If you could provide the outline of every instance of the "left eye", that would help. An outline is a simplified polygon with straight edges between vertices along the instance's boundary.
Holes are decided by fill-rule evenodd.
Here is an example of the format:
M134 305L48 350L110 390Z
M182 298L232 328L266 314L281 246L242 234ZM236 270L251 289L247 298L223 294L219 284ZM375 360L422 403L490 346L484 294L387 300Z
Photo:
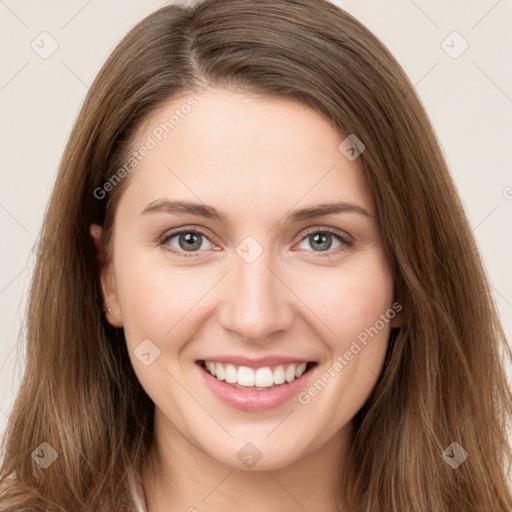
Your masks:
M327 251L332 248L333 238L338 240L338 245L334 249L342 245L343 242L347 242L345 238L341 235L335 234L328 231L316 231L305 236L301 242L302 243L309 241L310 247L317 248L314 252L323 252Z

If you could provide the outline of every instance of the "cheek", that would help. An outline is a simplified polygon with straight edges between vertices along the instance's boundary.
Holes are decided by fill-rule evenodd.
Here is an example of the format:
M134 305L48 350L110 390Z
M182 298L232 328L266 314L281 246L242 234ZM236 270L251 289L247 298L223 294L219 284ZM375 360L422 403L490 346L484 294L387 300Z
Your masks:
M201 314L201 300L216 283L216 276L211 270L196 268L175 267L163 258L156 259L144 253L136 254L132 253L129 257L116 259L115 274L118 297L122 312L126 338L129 346L132 347L147 338L151 339L161 348L167 350L179 350L178 340L184 340L193 335L193 328Z
M168 263L157 262L143 254L133 254L128 258L119 258L116 262L115 273L118 296L122 314L126 343L133 367L140 383L155 403L164 404L169 402L177 406L180 394L168 372L178 376L182 351L197 329L200 299L207 291L208 276L199 274L191 269L189 273L183 269L172 268ZM140 356L150 352L148 367Z
M383 366L387 349L390 330L390 320L396 315L393 306L393 280L386 262L382 256L368 260L367 264L351 271L345 268L331 286L324 286L313 296L315 309L322 313L322 319L329 328L323 339L329 353L329 357L317 379L299 395L299 403L316 416L324 418L323 427L327 436L332 434L352 418L368 399L377 381Z
M308 277L307 285L302 289L302 295L307 297L307 303L323 322L326 331L326 336L333 351L344 352L353 340L363 332L362 339L366 330L377 324L378 329L384 331L384 337L389 330L389 321L383 326L379 320L391 309L393 298L393 280L387 262L381 253L376 251L368 254L356 263L344 266L329 273L329 279L320 279L320 275Z

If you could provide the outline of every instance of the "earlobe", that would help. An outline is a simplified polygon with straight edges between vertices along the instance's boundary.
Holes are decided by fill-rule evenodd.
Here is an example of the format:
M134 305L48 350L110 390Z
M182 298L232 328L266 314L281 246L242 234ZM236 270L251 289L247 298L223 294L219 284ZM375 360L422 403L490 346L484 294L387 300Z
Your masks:
M93 239L96 251L96 258L99 277L103 295L105 316L108 322L115 327L121 327L122 323L117 319L122 319L117 293L117 290L111 262L102 243L103 230L102 226L95 224L90 224L90 234Z

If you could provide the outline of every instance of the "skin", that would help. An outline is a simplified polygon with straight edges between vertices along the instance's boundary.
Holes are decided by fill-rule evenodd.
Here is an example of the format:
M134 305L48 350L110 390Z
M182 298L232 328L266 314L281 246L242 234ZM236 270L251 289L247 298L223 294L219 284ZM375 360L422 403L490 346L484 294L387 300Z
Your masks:
M194 361L218 354L240 354L254 358L269 355L288 355L318 362L312 384L347 351L360 332L375 323L393 304L393 279L384 251L372 199L360 159L349 161L337 147L345 138L314 110L290 100L265 98L214 88L193 95L199 102L131 172L116 211L114 231L109 255L102 254L101 279L110 322L124 327L127 345L137 377L155 404L155 435L151 453L142 470L148 511L231 511L235 505L248 512L261 511L342 510L332 489L339 487L341 469L353 432L352 418L367 400L383 367L390 329L401 325L401 314L397 315L306 405L293 398L276 409L258 412L237 410L220 402L199 377ZM226 212L227 223L192 215L163 212L141 215L146 205L163 198L204 203ZM315 219L296 221L286 218L291 210L343 200L366 209L373 218L352 212L325 215ZM139 129L136 147L193 94L172 99ZM188 258L178 235L161 244L158 238L181 226L205 232L201 246ZM247 263L235 250L248 235L254 238L264 251L253 263ZM133 353L146 338L159 348L161 354L147 367ZM249 440L263 455L253 467L247 468L236 455ZM324 246L312 238L324 228L333 228L350 237L354 244L348 247L333 234ZM101 226L91 225L91 234L97 243L101 237ZM307 235L306 228L318 228Z

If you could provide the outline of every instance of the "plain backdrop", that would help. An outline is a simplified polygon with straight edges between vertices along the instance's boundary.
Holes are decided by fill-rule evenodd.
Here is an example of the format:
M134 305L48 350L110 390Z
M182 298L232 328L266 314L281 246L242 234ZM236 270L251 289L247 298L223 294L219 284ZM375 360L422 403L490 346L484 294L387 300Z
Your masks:
M45 0L0 0L0 45L2 56L0 75L1 152L0 223L2 244L0 272L0 430L2 434L22 375L23 344L19 342L29 282L35 259L32 251L57 172L58 164L77 114L89 87L106 58L126 32L146 15L167 3L160 0ZM486 266L508 339L512 341L512 245L511 240L512 200L512 0L394 0L348 0L335 2L357 18L379 37L399 61L414 84L434 126L463 201Z

